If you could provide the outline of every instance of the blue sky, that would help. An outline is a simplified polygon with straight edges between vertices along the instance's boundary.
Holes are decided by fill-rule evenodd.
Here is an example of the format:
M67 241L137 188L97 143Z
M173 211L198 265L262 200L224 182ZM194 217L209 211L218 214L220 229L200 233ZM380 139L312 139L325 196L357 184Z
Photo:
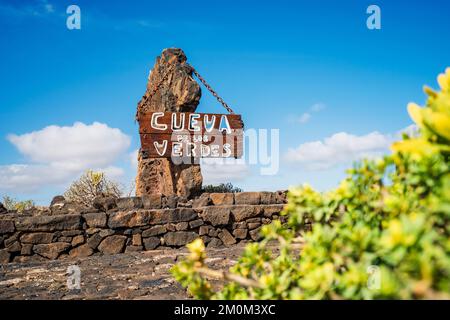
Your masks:
M247 128L280 129L280 171L274 176L262 176L258 166L251 165L229 170L229 180L247 190L276 190L307 182L322 190L335 186L344 175L344 169L359 157L387 152L386 146L398 132L411 124L405 109L409 101L424 102L423 84L436 85L436 76L450 65L449 19L450 5L449 1L366 1L360 0L324 1L169 1L75 1L0 1L0 67L2 71L0 81L0 195L8 194L20 199L32 198L45 205L53 195L60 193L86 164L108 169L115 178L126 184L132 183L134 172L130 154L139 147L138 128L134 121L135 105L145 91L147 77L157 55L166 47L181 47L188 59L234 109L243 116ZM104 135L117 134L118 144L105 147L110 159L80 163L88 156L99 158L85 149L76 164L46 151L45 147L64 151L77 149L57 138L66 126L71 134L77 137L76 121L90 127L96 122L104 125L93 126ZM72 3L81 8L81 30L67 30L66 25L66 9ZM371 3L381 7L382 30L368 30L366 9ZM204 90L199 112L225 112L212 96ZM41 145L30 146L26 134L39 135ZM217 183L226 178L210 176L207 181ZM69 167L70 174L52 170ZM61 176L52 180L52 172ZM44 130L53 124L55 130Z

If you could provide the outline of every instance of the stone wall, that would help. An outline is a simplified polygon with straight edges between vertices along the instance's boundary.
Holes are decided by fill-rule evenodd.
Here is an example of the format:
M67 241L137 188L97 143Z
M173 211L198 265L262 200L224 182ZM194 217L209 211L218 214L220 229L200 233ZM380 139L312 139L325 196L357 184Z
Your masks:
M97 198L92 208L80 208L57 197L48 208L41 208L36 212L15 213L9 212L0 215L0 263L19 262L48 259L66 259L96 255L158 249L179 248L199 237L210 247L228 246L244 241L258 241L261 226L275 219L285 219L280 214L286 201L286 191L271 192L213 193L209 194L205 193L199 197L188 201L176 196L165 196L157 195L116 199L110 198Z

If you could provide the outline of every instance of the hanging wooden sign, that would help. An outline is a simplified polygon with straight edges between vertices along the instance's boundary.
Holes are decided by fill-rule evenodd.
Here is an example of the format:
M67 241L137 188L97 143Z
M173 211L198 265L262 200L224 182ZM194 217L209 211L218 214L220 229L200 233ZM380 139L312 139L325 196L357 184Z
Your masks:
M216 114L173 112L148 112L139 119L140 128L141 150L145 151L150 158L190 157L199 158L211 157L216 158L241 157L243 152L243 123L240 115L232 114Z

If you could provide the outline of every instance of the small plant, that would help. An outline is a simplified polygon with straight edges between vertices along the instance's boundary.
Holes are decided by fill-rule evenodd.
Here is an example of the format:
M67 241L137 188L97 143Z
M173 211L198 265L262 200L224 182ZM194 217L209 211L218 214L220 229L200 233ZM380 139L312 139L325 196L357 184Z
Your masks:
M88 170L77 180L70 185L69 189L64 194L65 199L72 202L80 204L86 207L92 206L94 199L99 196L105 196L119 198L122 194L122 188L118 183L108 179L103 172L95 172L91 170Z
M248 245L239 261L227 272L209 269L204 262L205 258L204 246L200 239L189 245L190 256L172 268L173 275L195 297L203 299L450 299L450 68L437 78L442 91L437 92L429 88L424 88L428 96L425 108L410 103L407 110L419 129L419 136L412 137L404 136L402 141L394 143L391 147L393 154L378 160L364 160L351 169L338 188L325 193L317 192L307 185L292 189L288 194L288 203L283 213L289 218L286 226L277 221L262 228L263 241ZM213 291L208 279L212 277L222 279L228 282L220 292ZM273 240L277 241L280 247L279 254L274 254L267 245ZM305 223L312 223L312 230L304 230ZM296 246L302 250L292 250Z
M35 205L34 201L32 200L18 201L8 196L4 196L2 202L5 208L9 211L16 211L20 213L23 213L24 211L32 209Z
M203 186L202 191L202 192L207 193L236 193L244 191L240 188L234 186L230 183L221 183L223 184L215 185L209 185Z

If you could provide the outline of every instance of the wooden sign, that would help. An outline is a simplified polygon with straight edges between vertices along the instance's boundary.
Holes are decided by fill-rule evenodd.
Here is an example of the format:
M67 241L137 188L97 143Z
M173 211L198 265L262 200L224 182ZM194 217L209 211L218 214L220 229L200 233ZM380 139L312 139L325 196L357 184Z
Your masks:
M146 152L149 158L160 158L183 157L203 158L207 157L220 158L226 158L231 157L238 158L242 156L243 150L243 123L240 115L232 114L219 114L164 112L151 112L144 115L140 118L140 129L141 149Z

